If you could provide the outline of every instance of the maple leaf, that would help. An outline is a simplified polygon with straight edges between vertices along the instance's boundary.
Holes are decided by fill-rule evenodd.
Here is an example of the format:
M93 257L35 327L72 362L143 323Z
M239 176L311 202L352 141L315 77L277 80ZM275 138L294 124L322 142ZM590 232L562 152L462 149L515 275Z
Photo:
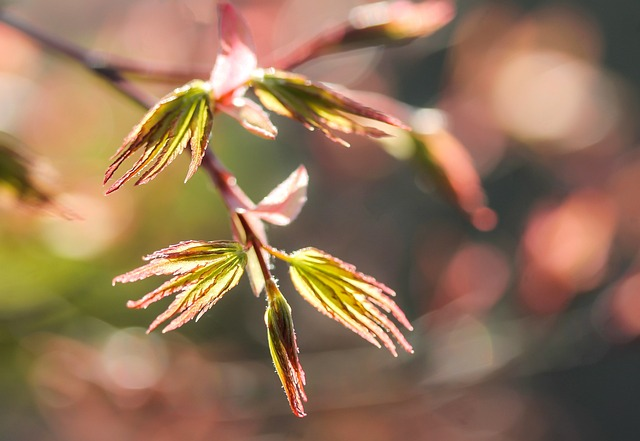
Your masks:
M171 275L175 276L137 301L129 301L126 305L130 308L145 308L151 304L168 296L177 293L176 297L165 312L159 315L148 328L148 333L165 321L177 315L162 331L166 332L176 329L195 317L196 321L231 289L236 286L243 273L247 258L242 244L234 241L185 241L155 252L142 258L150 263L112 279L114 284L133 282L155 275Z
M299 360L298 349L291 312L291 308L273 280L269 279L266 283L268 305L265 315L270 352L278 375L282 383L291 408L294 414L300 418L306 415L302 403L308 399L304 391L305 375Z
M350 146L346 141L334 135L333 130L349 134L357 134L377 138L389 135L378 128L365 125L359 119L376 121L408 130L408 127L395 118L359 103L319 83L312 82L304 76L278 70L272 68L256 70L252 78L252 85L257 96L263 105L268 109L280 115L297 120L310 130L318 129L331 140L345 146Z
M377 347L381 347L380 341L394 356L397 356L396 347L389 334L408 352L412 353L413 349L397 327L384 313L390 313L409 330L413 329L403 313L391 297L395 296L395 292L373 278L356 271L355 267L315 248L305 248L288 255L272 250L273 255L288 262L290 266L290 276L295 287L304 298L321 312L337 321Z
M213 109L210 83L199 80L194 80L168 94L147 112L139 124L135 126L114 156L114 160L105 173L104 184L108 182L121 164L137 151L142 149L142 154L129 170L106 191L107 195L116 190L139 173L143 173L134 185L146 184L153 179L187 147L191 150L191 161L185 182L191 178L199 166L208 146L212 129Z

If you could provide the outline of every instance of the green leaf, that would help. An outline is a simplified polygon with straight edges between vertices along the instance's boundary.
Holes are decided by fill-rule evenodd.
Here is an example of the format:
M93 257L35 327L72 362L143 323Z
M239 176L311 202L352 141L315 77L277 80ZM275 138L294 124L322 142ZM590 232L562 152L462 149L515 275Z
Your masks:
M299 360L298 349L290 306L279 290L274 281L270 279L266 283L268 305L265 315L265 323L267 327L270 352L278 375L282 383L291 408L294 414L299 417L305 417L303 402L308 400L304 391L305 375Z
M310 130L318 129L326 136L333 141L349 147L346 141L336 136L333 131L377 138L389 135L378 128L368 126L360 119L376 121L408 130L408 127L395 118L359 103L321 84L313 82L303 76L273 69L255 71L253 78L252 85L257 96L266 108L280 115L297 120Z
M144 116L142 120L130 133L114 156L114 160L105 173L104 184L108 182L119 167L138 150L142 150L142 154L132 167L107 190L108 194L118 189L136 175L142 174L134 185L145 184L152 180L186 148L190 148L192 158L185 182L190 179L199 166L207 149L212 129L213 109L210 84L200 80L195 80L171 92L163 98Z
M380 341L394 356L397 356L396 347L389 334L408 352L412 353L413 349L394 323L384 313L391 314L408 329L412 331L412 327L401 310L390 297L395 296L394 291L371 277L358 272L355 267L315 248L304 248L287 256L275 251L275 256L285 260L290 263L290 275L295 287L304 298L321 312L337 321L377 347L381 347Z
M155 302L173 294L178 294L166 311L157 317L149 327L148 332L152 331L161 323L177 315L162 332L167 332L175 329L194 319L198 320L202 314L212 307L228 291L237 285L246 265L247 257L242 245L234 241L186 241L155 252L143 258L150 263L113 279L113 284L133 282L155 275L171 275L175 276L139 300L126 303L129 308L145 308Z

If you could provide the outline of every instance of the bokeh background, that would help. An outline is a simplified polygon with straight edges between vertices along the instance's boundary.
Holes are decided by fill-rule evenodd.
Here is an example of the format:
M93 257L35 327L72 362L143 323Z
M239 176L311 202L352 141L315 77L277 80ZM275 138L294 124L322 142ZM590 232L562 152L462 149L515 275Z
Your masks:
M183 186L188 157L181 158L149 186L125 188L105 198L101 180L109 159L143 111L72 62L47 52L10 28L0 26L0 129L22 140L39 160L40 177L81 220L70 221L17 204L10 194L0 194L0 439L21 441L184 440L566 440L640 440L640 264L640 175L638 93L640 82L640 4L637 0L505 1L459 0L455 20L434 35L402 47L366 49L316 60L298 69L312 78L390 95L413 106L442 109L450 130L471 154L500 222L492 232L480 232L440 197L409 163L398 160L372 141L355 139L348 150L277 117L280 133L277 143L254 138L222 115L216 120L214 149L251 197L258 201L302 162L310 172L309 202L294 225L269 230L272 245L291 251L308 245L321 248L397 289L398 300L417 330L407 335L417 353L392 358L321 315L294 293L283 268L275 269L294 311L302 362L308 377L308 418L292 417L270 360L263 320L265 302L252 296L246 279L199 321L166 335L143 331L164 305L129 311L124 304L158 285L156 280L112 287L110 279L141 264L140 256L185 239L230 239L227 215L213 187L202 172ZM213 0L18 0L6 7L39 28L91 48L154 64L199 72L209 69L217 51L215 6ZM250 0L234 2L250 22L261 59L268 60L344 19L352 7L366 2L351 0ZM144 82L145 89L160 97L176 84Z

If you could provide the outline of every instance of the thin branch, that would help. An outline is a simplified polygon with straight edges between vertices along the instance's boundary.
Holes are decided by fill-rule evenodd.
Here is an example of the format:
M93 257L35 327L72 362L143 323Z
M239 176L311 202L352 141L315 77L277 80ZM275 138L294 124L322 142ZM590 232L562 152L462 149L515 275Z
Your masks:
M44 48L66 56L101 78L128 98L147 109L151 108L155 103L155 99L123 76L117 65L118 59L114 64L114 58L90 51L80 46L50 34L16 18L0 11L0 21L30 37ZM253 204L246 194L236 184L236 179L219 161L211 151L207 150L203 159L202 166L209 176L220 193L230 215L234 214L237 207L249 207ZM248 238L252 238L254 246L258 249L262 247L260 241L242 215L239 216ZM260 263L268 273L268 268L259 251L258 254ZM129 64L128 68L134 68L134 64Z
M256 250L256 254L264 279L269 280L272 276L270 270L262 250L269 250L269 247L263 244L261 240L251 227L244 214L235 212L236 207L249 207L253 204L246 194L236 185L236 178L229 172L224 167L214 155L209 150L203 159L202 166L206 170L218 189L229 212L236 215L246 235L246 241Z
M349 22L343 22L337 26L327 30L313 37L306 42L297 46L289 53L272 61L273 67L285 70L291 70L312 59L333 52L331 49L344 38L350 28Z
M98 76L109 82L112 86L124 95L146 108L151 107L155 100L124 78L120 71L112 67L110 59L99 53L89 51L82 47L73 43L59 38L34 27L27 23L0 10L0 22L10 26L28 36L45 48L56 52L62 54L75 61Z
M170 83L181 82L185 82L194 79L207 79L210 75L210 68L180 68L157 64L146 61L142 63L126 58L106 54L102 54L108 62L108 66L113 69L145 80Z
M236 183L237 181L234 175L226 169L222 163L218 159L209 149L205 155L201 164L202 168L206 171L219 191L228 210L233 211L240 207L244 208L250 207L254 204L250 199L241 189Z
M237 215L244 230L247 236L247 242L251 243L256 252L257 258L265 281L271 279L272 277L270 270L264 255L262 251L267 249L258 236L254 232L251 227L246 218L243 214L238 213Z

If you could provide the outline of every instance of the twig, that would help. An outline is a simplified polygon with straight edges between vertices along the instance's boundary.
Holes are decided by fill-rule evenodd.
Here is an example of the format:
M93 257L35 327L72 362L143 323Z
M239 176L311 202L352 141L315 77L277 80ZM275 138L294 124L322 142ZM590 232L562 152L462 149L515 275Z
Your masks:
M122 75L117 61L131 69L136 67L121 59L115 60L111 57L107 58L101 54L93 52L73 43L47 33L3 12L0 12L0 21L20 31L31 38L45 48L66 56L101 78L128 98L147 109L151 108L155 103L155 99L143 91L137 86ZM235 209L242 207L249 207L253 204L248 197L236 184L236 178L220 163L211 150L207 150L203 159L202 165L221 195L231 217L236 214ZM265 277L270 277L269 269L260 250L262 245L258 237L241 214L237 214L248 238L256 249L259 261ZM145 68L140 68L138 72L143 72ZM187 73L182 71L181 75Z
M49 34L26 23L2 11L0 11L0 22L10 26L28 36L45 48L64 55L77 62L90 71L109 82L112 86L124 95L146 108L151 107L155 100L124 78L120 71L114 68L109 60L103 55L99 53L89 51L73 43Z

